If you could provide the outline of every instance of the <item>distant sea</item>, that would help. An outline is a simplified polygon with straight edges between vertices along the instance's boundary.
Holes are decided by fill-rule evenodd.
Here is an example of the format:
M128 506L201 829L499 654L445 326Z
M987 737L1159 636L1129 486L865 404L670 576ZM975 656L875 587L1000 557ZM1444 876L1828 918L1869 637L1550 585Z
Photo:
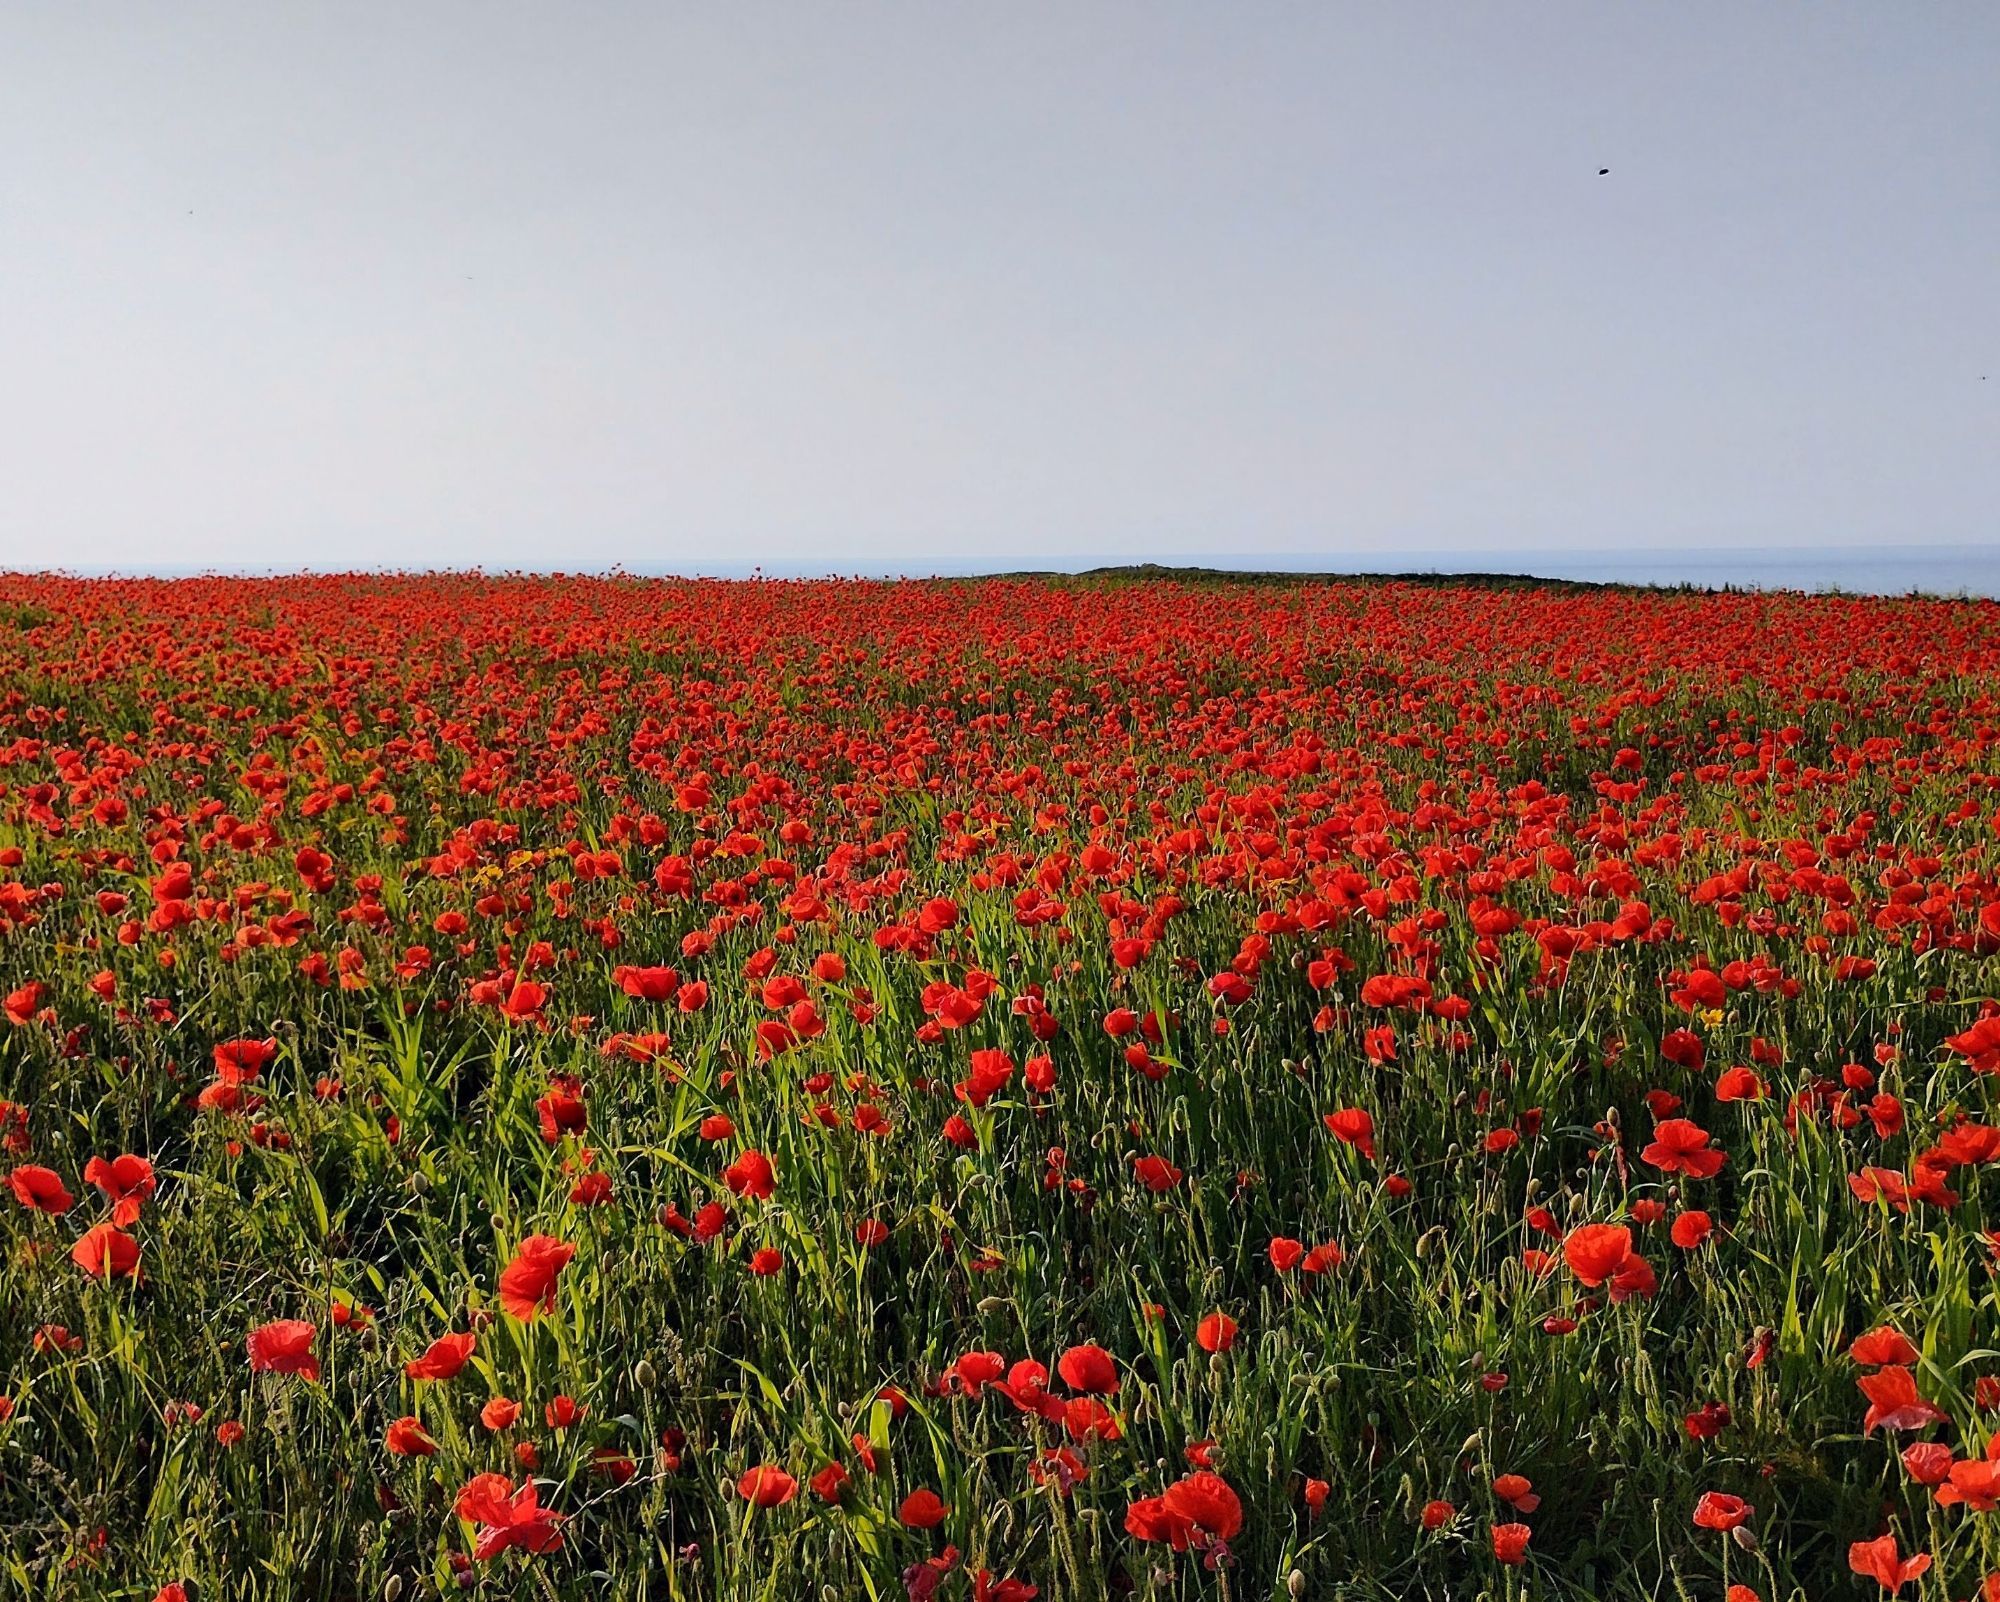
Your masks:
M948 560L922 565L891 562L626 564L622 570L636 574L729 577L959 577L1018 570L1075 572L1149 562L1162 566L1274 572L1365 574L1501 574L1626 584L1897 595L1914 593L2000 598L2000 545L1915 545L1895 546L1553 549L1271 553L1217 551L1149 556L1082 552L1059 558L1028 554L983 562Z
M1099 568L1140 565L1304 574L1494 574L1643 585L2000 598L2000 541L1990 545L1948 544L1562 549L1411 549L1395 551L1262 553L1248 550L1137 554L1082 550L1055 557L1045 553L1003 553L987 559L943 558L926 562L899 559L720 561L630 558L602 565L583 563L556 571L603 572L614 570L635 576L745 578L855 577L877 579L974 576L1015 571L1079 572ZM221 571L260 576L301 570L287 567L219 569L156 567L153 577L184 577ZM511 571L547 572L553 570L525 564Z

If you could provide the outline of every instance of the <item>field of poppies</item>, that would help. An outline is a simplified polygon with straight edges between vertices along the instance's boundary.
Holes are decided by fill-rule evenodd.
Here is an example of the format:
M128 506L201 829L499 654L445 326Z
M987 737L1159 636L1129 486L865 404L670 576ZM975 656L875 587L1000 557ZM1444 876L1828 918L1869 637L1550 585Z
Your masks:
M1433 584L1007 580L890 585L466 577L125 581L0 577L0 1254L0 1593L38 1598L798 1598L1082 1602L1097 1598L2000 1598L2000 1189L2000 1108L2000 607L1990 603Z

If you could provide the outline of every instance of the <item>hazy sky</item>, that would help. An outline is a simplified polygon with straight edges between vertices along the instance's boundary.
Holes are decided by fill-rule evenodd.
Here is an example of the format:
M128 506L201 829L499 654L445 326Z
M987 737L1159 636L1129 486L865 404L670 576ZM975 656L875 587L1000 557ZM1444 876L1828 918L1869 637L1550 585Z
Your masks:
M864 4L98 5L16 0L0 9L0 565L93 567L470 565L578 568L748 561L1024 562L1057 555L2000 540L2000 7L1983 0L1913 4Z

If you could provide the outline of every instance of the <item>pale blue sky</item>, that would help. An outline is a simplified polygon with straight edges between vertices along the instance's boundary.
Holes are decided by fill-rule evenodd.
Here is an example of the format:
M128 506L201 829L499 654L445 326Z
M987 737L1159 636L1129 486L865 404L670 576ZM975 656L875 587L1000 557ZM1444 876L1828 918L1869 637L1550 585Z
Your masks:
M23 1L0 13L0 566L320 566L1027 565L1073 553L1171 560L1185 554L2000 541L2000 5L1096 4L66 5Z

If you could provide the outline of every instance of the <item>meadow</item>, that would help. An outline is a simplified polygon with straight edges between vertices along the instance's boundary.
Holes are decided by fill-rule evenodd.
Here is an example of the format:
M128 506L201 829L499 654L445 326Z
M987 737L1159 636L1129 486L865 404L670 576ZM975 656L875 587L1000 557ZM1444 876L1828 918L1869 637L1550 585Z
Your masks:
M0 577L0 1594L62 1599L816 1598L967 1602L1297 1598L2000 1599L2000 1218L1987 1225L1984 1169L2000 1157L2000 604L1443 583L1030 578L908 584L427 577L99 581Z

